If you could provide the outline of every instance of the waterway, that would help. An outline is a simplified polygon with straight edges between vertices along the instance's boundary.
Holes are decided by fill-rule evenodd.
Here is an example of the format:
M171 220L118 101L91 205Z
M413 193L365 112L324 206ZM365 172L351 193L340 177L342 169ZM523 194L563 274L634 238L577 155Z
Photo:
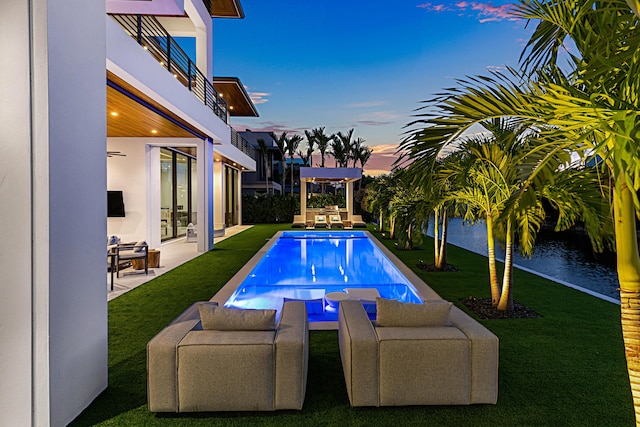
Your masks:
M583 288L619 301L618 283L613 256L597 256L593 254L588 239L584 236L572 234L545 232L539 236L531 259L522 257L516 249L514 256L514 266L525 269L550 278L573 287ZM448 239L449 243L486 256L487 252L486 227L484 223L473 225L466 224L460 219L454 219L449 222ZM504 250L496 243L496 255L499 260L504 260ZM427 234L433 236L432 223Z

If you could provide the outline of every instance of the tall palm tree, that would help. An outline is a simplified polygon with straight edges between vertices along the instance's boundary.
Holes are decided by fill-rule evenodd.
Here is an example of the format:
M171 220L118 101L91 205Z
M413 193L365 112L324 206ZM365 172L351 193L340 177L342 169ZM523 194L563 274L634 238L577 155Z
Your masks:
M380 175L370 184L366 188L366 193L364 201L366 207L369 212L378 213L379 226L381 232L385 231L385 220L389 212L389 206L395 190L396 181L392 173L389 175Z
M336 163L336 167L348 167L348 163L350 158L352 148L352 139L354 131L353 128L345 133L339 132L333 135L332 139L331 146Z
M364 147L364 145L365 139L360 137L359 137L354 140L353 141L350 148L349 158L354 161L353 162L353 167L355 168L358 161L358 155L359 157L361 151Z
M302 140L301 136L296 134L286 140L286 149L289 155L291 166L290 164L291 174L291 191L290 193L293 197L294 177L294 158L297 149L299 145Z
M312 135L318 150L321 156L321 163L320 167L325 168L325 155L326 151L329 147L329 144L332 139L331 136L325 135L325 127L320 127L312 129Z
M281 180L281 188L282 194L284 194L285 184L285 180L287 168L286 159L287 147L289 143L289 139L286 131L280 134L277 138L276 135L272 133L272 137L276 142L281 158L282 169L282 173L280 178Z
M271 168L269 166L270 161L269 154L269 148L266 143L266 141L262 138L258 138L257 141L262 155L264 171L265 175L266 187L267 194L270 194L269 187L269 180Z
M426 121L433 125L420 147L414 146L415 154L421 150L438 151L428 141L449 141L474 124L489 117L511 116L526 119L540 130L540 142L531 151L530 159L537 158L537 167L509 203L509 209L526 209L528 198L545 178L555 173L552 159L565 150L572 150L584 156L600 156L607 168L613 187L612 195L618 278L620 283L621 315L625 351L637 421L640 425L640 302L640 259L636 234L636 215L640 210L640 201L634 189L640 188L640 146L638 139L640 124L640 32L638 28L637 1L611 0L606 2L581 0L558 1L552 0L527 0L516 11L516 16L539 21L521 57L522 68L534 79L522 81L511 76L497 75L472 78L459 82L459 86L437 97L443 102L437 112L430 114ZM575 46L567 57L571 69L566 77L558 65L560 52L566 45L569 38Z

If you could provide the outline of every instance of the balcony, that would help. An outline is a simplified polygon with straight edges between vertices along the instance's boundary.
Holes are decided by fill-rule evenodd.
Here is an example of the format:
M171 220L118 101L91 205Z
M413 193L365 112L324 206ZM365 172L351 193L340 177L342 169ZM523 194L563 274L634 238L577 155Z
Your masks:
M219 94L212 84L190 59L154 16L140 15L127 15L111 14L112 19L116 22L139 44L146 50L169 72L181 83L193 93L199 100L213 111L224 123L228 125L228 107L226 102Z
M256 155L255 151L249 143L231 127L231 142L233 146L234 146L254 160L256 160Z

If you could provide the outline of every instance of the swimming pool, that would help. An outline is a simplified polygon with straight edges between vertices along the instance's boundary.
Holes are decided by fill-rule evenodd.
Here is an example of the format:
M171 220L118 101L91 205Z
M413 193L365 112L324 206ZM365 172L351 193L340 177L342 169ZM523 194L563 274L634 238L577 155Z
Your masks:
M352 297L361 289L369 289L364 293L370 293L371 288L375 288L381 297L416 303L423 301L417 290L380 249L371 240L364 231L334 231L314 232L284 231L244 279L226 302L225 306L243 308L270 308L280 311L285 299L306 300L310 322L337 321L337 312L331 298L327 298L327 294L338 296L351 293ZM375 317L375 311L365 304L371 316Z

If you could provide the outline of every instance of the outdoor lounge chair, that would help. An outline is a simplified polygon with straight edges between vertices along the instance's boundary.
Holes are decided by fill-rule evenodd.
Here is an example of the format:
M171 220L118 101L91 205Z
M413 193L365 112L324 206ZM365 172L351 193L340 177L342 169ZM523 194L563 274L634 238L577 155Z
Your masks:
M366 228L366 224L363 220L361 215L352 215L352 220L351 218L352 225L353 227L360 228Z
M139 260L144 262L144 266L145 274L148 274L149 259L148 254L148 245L144 240L139 242L125 243L119 243L112 248L115 258L114 264L116 271L116 276L119 277L120 265L120 261L128 261Z
M375 326L369 319L360 301L350 299L341 302L339 308L338 335L340 352L348 395L351 406L457 405L478 404L496 404L498 395L498 338L486 328L456 307L443 300L429 301L424 304L411 304L377 298L377 317Z
M315 215L314 225L319 228L322 227L326 228L327 227L328 227L327 219L326 215Z
M305 218L301 215L294 215L293 224L292 222L292 227L296 228L297 227L302 227L302 228L306 226Z
M147 345L147 387L148 407L151 412L267 411L286 409L302 410L305 397L308 363L309 339L306 307L303 302L288 302L283 305L279 322L275 324L275 310L248 310L219 307L213 301L194 304L155 336Z
M330 228L343 228L343 223L341 220L340 215L336 214L332 214L330 215L329 216L329 220Z

